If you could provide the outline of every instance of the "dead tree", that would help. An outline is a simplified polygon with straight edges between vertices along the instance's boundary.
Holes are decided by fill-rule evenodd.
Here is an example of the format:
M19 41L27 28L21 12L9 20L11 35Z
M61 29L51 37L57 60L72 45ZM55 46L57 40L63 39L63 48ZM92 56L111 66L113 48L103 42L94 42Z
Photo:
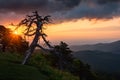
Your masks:
M61 56L61 52L54 47L56 46L52 46L48 43L50 42L46 40L46 36L47 36L43 31L43 25L49 23L50 21L50 16L49 15L44 17L40 16L39 15L37 11L34 11L32 15L28 15L26 18L21 21L16 29L18 29L18 28L23 26L21 25L25 25L26 26L25 33L23 33L27 36L34 36L33 40L28 49L25 53L25 57L23 61L22 60L22 64L25 64L29 59L31 55L35 49L37 47L38 47L45 51L52 52L53 52L54 55L58 55L59 57L59 64L58 62L59 66L59 69L62 70L63 68L63 66L61 62L62 57ZM43 40L45 43L49 48L50 49L47 49L43 47L39 44L38 45L38 41L41 39L43 39Z
M43 39L43 40L45 43L49 48L54 48L48 43L50 42L46 40L46 36L47 36L43 31L43 25L49 23L50 21L50 16L49 15L44 17L40 16L36 10L35 13L34 11L32 15L27 15L27 17L19 23L18 27L16 29L22 26L23 25L27 26L26 27L24 35L25 34L27 36L34 36L33 40L29 47L29 48L25 53L25 57L23 61L22 60L22 64L25 64L28 60L35 49L37 47L42 48L40 49L47 50L44 48L39 44L38 43L39 39Z

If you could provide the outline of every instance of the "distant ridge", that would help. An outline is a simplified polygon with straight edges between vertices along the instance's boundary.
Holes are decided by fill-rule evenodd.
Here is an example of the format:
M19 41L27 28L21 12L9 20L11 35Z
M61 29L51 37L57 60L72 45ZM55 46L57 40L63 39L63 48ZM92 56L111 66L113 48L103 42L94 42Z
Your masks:
M117 41L109 43L101 43L90 45L75 45L70 47L73 51L77 51L90 50L96 50L100 51L109 52L113 53L120 54L120 40Z
M71 48L74 52L73 56L74 54L74 58L75 57L79 59L85 63L89 64L90 66L91 64L92 69L96 71L100 71L110 73L116 73L114 74L119 73L120 75L120 63L119 65L120 61L120 40L117 41L116 41L109 43L101 43L90 45L85 45L71 46Z
M75 57L79 59L85 63L89 64L93 70L98 71L110 73L119 73L120 75L120 63L119 65L120 61L120 54L116 54L108 52L96 51L84 50L86 51L80 51L74 52L73 56L74 54L74 58Z

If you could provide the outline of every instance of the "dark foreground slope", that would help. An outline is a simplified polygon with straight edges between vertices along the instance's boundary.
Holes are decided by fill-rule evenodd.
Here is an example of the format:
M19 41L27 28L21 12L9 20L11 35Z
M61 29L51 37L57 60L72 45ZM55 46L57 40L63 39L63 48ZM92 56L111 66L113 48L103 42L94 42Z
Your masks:
M65 72L62 72L52 68L46 65L46 64L42 58L40 57L35 58L32 60L31 61L28 65L21 65L20 62L22 61L22 57L17 54L1 53L0 54L0 80L79 80L77 79L79 78L75 77L69 73ZM43 60L43 62L41 63L35 62L35 59L39 61L39 60ZM42 64L42 66L39 65Z
M46 80L46 77L38 71L38 69L34 67L21 65L17 64L12 64L0 62L0 80Z

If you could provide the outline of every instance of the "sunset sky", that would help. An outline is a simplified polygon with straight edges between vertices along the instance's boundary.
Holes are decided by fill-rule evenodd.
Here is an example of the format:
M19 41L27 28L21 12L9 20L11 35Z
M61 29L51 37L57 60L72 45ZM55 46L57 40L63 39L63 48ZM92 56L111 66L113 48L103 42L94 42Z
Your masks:
M27 14L29 14L35 10L36 10L43 16L47 15L51 15L52 23L51 25L47 25L45 26L46 30L45 32L48 34L48 38L50 41L50 42L54 44L59 43L59 41L64 41L69 44L71 45L85 44L90 44L102 42L110 42L118 40L120 40L120 0L0 0L0 23L1 25L5 25L7 27L11 27L9 24L13 23L16 24L20 22Z

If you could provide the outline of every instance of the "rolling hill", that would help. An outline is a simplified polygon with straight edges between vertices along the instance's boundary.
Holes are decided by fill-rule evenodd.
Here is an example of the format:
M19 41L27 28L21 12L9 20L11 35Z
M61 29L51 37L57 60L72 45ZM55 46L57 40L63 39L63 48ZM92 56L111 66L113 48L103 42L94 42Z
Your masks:
M120 54L120 40L118 41L117 41L109 43L101 43L90 45L75 45L70 47L73 51L77 51L88 50L96 50L105 52L109 52L113 53Z
M91 64L91 68L94 70L105 72L112 73L120 73L120 63L119 65L120 61L120 54L115 54L107 52L97 51L93 51L87 50L89 51L85 50L87 51L78 51L74 53L74 56L79 59L85 63L89 64L90 66Z
M120 61L120 40L118 41L117 41L109 43L101 43L90 45L77 45L71 46L71 48L74 52L73 55L77 58L84 62L89 64L90 66L91 64L92 69L105 72L114 73L112 72L116 73L120 73L120 63L119 65Z

